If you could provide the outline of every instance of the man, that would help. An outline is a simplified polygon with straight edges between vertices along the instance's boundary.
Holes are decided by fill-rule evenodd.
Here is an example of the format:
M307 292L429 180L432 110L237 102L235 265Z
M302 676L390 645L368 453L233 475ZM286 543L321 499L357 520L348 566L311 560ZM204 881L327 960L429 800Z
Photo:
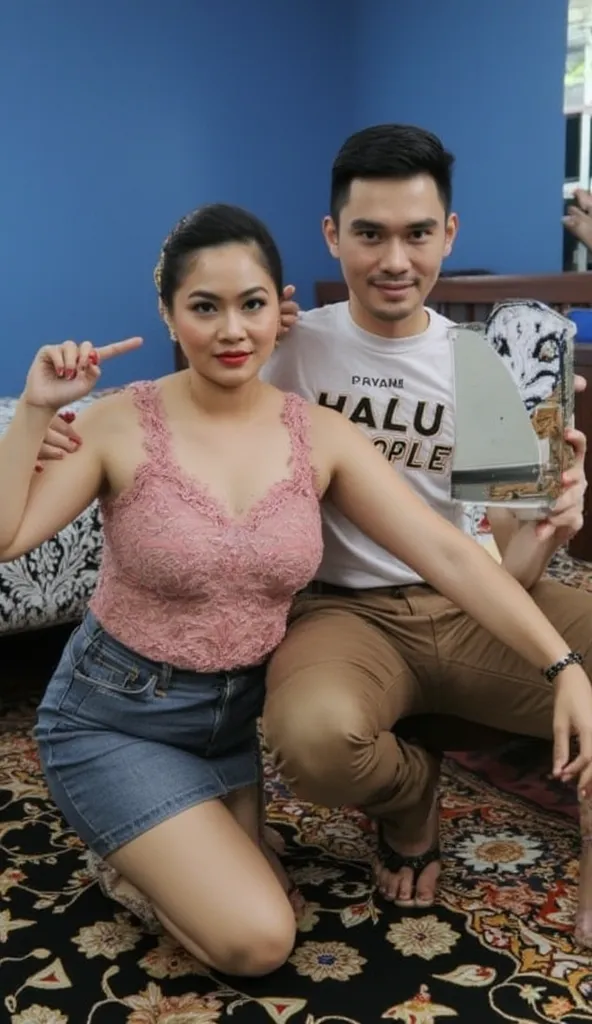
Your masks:
M363 536L327 503L324 510L326 552L314 590L297 601L288 635L271 662L264 725L275 759L299 795L317 803L357 805L379 822L380 858L377 874L382 893L404 905L428 906L433 900L439 871L437 786L440 751L457 745L451 728L463 720L536 736L551 736L553 696L550 686L403 565ZM389 125L362 130L345 142L333 166L331 212L323 226L330 253L340 260L351 301L297 315L289 300L284 306L283 325L293 324L277 349L265 376L276 385L339 410L367 431L393 465L438 512L456 523L458 510L450 495L450 463L455 435L451 355L446 333L449 322L423 306L457 235L457 216L450 211L452 158L434 136L418 128ZM592 671L592 597L551 582L537 583L552 552L581 526L585 438L571 434L577 461L551 519L540 527L517 524L509 514L494 516L495 535L507 568L520 579ZM425 723L432 715L439 730L434 746L425 738ZM53 435L47 438L62 447L69 443Z
M289 633L270 663L264 728L277 764L301 797L324 805L355 804L379 822L380 858L377 879L383 893L400 904L427 906L433 901L439 871L437 787L439 754L418 742L422 715L443 715L437 749L451 749L458 740L443 728L461 720L534 736L552 736L553 692L543 680L399 562L371 542L327 503L324 510L325 554L313 592L296 602ZM358 132L346 141L333 164L330 213L322 228L331 254L340 261L350 301L300 314L264 372L271 383L338 410L358 424L432 507L453 522L459 514L450 494L450 465L455 436L452 365L446 319L423 306L453 245L459 221L451 209L452 157L432 134L417 128L385 124ZM552 554L582 525L584 437L572 431L577 464L551 519L541 526L519 524L509 512L491 511L495 539L508 569L520 579L573 648L584 654L588 671L592 671L592 597L550 581L538 582Z
M563 219L564 226L588 248L592 251L592 193L581 189L576 189L574 195L574 202L568 209Z

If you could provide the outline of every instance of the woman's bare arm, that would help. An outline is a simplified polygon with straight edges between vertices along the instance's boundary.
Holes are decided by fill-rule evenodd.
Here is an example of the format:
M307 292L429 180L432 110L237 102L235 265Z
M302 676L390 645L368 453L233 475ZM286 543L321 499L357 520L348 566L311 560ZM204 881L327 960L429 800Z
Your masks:
M104 479L103 452L106 438L110 432L107 425L112 417L112 405L117 402L117 396L100 399L77 418L77 428L83 442L76 457L46 463L43 473L35 473L34 468L39 447L53 413L29 406L21 399L9 428L0 440L0 492L3 496L0 505L0 562L10 561L35 548L55 534L80 514L99 495Z
M96 348L88 340L78 344L70 340L57 345L44 345L36 354L27 375L24 390L8 429L0 440L0 556L0 561L9 561L31 550L52 536L75 518L99 494L104 478L103 452L107 446L108 429L113 410L119 408L121 397L104 398L80 416L78 428L83 448L76 460L63 459L45 468L41 474L35 474L38 451L56 411L66 404L83 398L91 392L100 377L102 362L138 348L143 342L138 336Z

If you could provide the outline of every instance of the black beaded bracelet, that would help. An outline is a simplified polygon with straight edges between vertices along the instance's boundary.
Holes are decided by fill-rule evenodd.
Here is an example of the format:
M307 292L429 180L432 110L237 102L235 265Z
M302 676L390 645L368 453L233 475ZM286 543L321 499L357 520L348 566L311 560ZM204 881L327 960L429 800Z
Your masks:
M578 653L572 651L562 658L545 669L541 670L544 677L551 683L566 667L574 664L583 666L583 657Z

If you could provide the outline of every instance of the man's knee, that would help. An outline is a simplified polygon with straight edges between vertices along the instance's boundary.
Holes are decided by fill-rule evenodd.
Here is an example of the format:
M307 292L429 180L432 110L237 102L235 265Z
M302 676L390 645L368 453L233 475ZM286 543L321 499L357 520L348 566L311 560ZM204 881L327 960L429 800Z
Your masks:
M284 686L269 697L264 710L263 727L266 742L271 751L275 764L301 798L330 806L358 802L355 798L356 783L364 774L364 764L372 760L374 739L362 702L344 690L342 678L323 678L323 686L312 681L307 671L293 676Z

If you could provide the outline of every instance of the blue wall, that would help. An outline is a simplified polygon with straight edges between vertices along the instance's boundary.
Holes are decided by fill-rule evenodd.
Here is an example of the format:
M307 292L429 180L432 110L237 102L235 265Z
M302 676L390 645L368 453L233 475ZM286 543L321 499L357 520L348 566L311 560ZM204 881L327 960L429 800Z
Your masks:
M394 121L419 124L436 132L457 157L455 204L461 216L461 232L448 268L477 266L501 273L531 273L560 272L562 261L562 190L565 141L562 108L567 29L567 0L415 0L412 4L373 0L369 18L356 6L356 92L354 104L355 130L371 123Z
M100 342L136 333L146 338L143 350L105 368L105 384L168 373L172 368L171 344L157 317L152 271L164 235L177 217L200 203L220 200L245 204L269 222L284 252L287 278L297 284L303 303L311 303L313 279L334 272L318 228L327 204L327 174L334 152L350 129L352 97L342 85L342 69L350 63L351 23L340 0L301 0L294 6L270 0L166 0L107 0L85 4L77 0L3 0L0 12L0 326L0 394L18 394L32 356L40 344L70 337Z
M417 0L411 5L392 0L306 0L284 5L276 0L104 0L94 4L71 0L1 0L0 19L0 394L18 393L35 350L44 341L90 337L98 343L137 332L147 339L144 348L106 369L105 384L166 373L172 368L171 344L157 317L152 271L163 236L180 214L205 201L240 202L266 218L284 252L287 279L296 283L302 305L310 305L315 277L337 277L337 269L326 253L318 225L327 207L330 164L339 144L354 129L385 120L416 122L437 131L458 156L456 199L462 218L462 231L450 266L485 265L498 272L541 272L561 269L561 190L564 143L561 108L567 0L497 0L484 6L474 0Z

